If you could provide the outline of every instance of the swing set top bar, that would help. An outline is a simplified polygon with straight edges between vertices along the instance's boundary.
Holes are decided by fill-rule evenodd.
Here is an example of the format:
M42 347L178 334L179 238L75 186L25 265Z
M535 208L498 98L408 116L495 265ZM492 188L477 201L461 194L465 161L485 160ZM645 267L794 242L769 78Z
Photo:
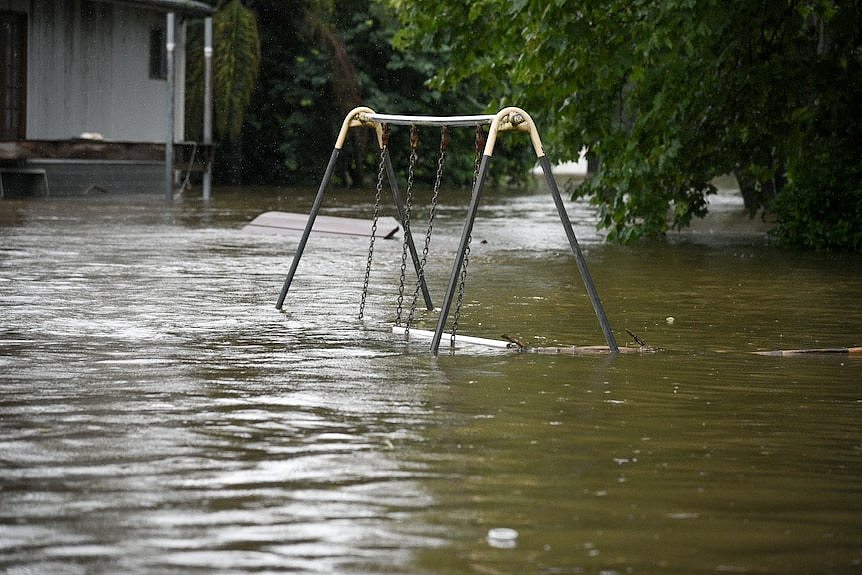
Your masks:
M520 131L529 133L537 158L541 158L545 155L538 131L531 117L522 108L510 107L502 109L495 115L435 116L379 114L369 107L361 106L350 111L345 118L335 146L335 150L341 150L346 140L349 129L353 127L368 127L376 130L379 147L383 149L383 125L432 126L464 127L482 125L490 125L483 155L492 156L496 141L497 133L501 131Z
M495 115L440 116L428 116L400 115L369 113L360 114L360 118L372 122L376 122L384 124L401 125L434 126L465 126L488 125L492 123Z

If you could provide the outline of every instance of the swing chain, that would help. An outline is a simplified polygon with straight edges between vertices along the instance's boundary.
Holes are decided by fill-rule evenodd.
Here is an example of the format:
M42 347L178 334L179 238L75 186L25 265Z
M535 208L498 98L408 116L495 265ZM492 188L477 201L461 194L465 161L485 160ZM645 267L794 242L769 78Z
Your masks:
M468 236L465 248L463 264L460 272L458 293L454 312L450 338L450 345L454 346L459 321L461 315L465 284L470 252L470 244L471 238Z
M417 151L419 143L419 133L417 127L413 125L410 132L410 141L411 151L409 159L407 187L405 195L405 204L403 216L404 239L402 245L402 249L399 284L395 325L400 326L401 322L403 306L408 250L408 240L411 234L410 221L412 206L413 187L414 183L415 169L418 156Z
M385 160L388 146L389 136L389 126L383 123L382 130L382 142L376 186L375 203L373 213L369 247L362 292L359 313L359 320L363 319L365 306L368 290L370 274L373 257L374 246L378 224L385 166Z
M439 204L440 188L443 172L445 158L449 143L449 133L447 125L441 128L441 140L434 185L433 189L431 206L422 257L423 268L426 261L433 229L434 218L436 214L436 210Z
M457 329L461 314L466 279L470 253L470 246L472 235L470 232L467 237L462 267L460 272L458 292L451 330L450 341L450 345L454 347ZM474 170L472 187L474 188L478 179L481 158L486 142L486 137L483 129L481 125L477 125L476 130L476 158L474 164Z
M405 333L409 335L409 330L415 313L418 296L424 277L424 269L426 264L429 251L434 221L440 197L440 191L446 154L449 144L449 133L447 125L441 128L441 139L437 167L433 189L428 223L425 236L421 260L419 265L417 282L415 287L410 310L407 320L405 329Z

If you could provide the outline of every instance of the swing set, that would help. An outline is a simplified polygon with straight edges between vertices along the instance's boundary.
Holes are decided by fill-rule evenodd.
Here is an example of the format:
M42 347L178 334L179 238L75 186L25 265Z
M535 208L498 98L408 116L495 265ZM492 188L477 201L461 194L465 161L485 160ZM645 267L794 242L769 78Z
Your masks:
M509 106L492 115L448 116L424 116L379 114L367 107L356 107L345 117L276 305L281 310L320 209L337 160L351 128L364 127L375 131L380 152L369 247L358 319L363 319L382 197L384 175L388 182L398 218L403 230L402 251L396 317L393 333L431 337L431 352L436 355L444 334L453 347L457 341L495 347L523 347L516 342L457 335L469 262L471 237L484 183L499 133L507 131L528 133L545 177L590 300L608 346L591 346L586 350L616 353L620 351L575 235L534 122L524 110ZM434 332L411 328L420 292L427 310L434 309L425 276L425 269L437 207L439 203L442 175L449 143L449 128L473 127L476 131L476 157L471 198L458 249ZM413 189L420 128L440 127L440 145L429 216L421 254L417 251L411 231L411 216ZM389 154L390 126L410 126L410 151L406 192L402 197ZM415 272L416 281L406 318L404 311L408 256ZM450 332L444 331L454 300L455 306Z

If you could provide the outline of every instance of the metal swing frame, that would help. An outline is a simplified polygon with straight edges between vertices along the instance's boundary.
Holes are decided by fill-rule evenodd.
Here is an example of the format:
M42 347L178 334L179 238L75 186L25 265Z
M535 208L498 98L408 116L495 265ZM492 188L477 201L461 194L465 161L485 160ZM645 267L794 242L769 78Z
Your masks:
M383 132L383 125L432 126L466 126L489 125L488 132L459 245L431 345L431 352L437 355L458 283L479 205L484 182L494 150L498 133L506 131L524 132L529 134L538 162L542 169L575 259L581 277L611 353L618 353L619 349L570 221L535 124L529 114L517 107L507 107L492 115L452 116L422 116L379 114L367 107L357 107L346 115L296 252L276 305L276 309L281 309L305 247L315 219L319 211L336 162L350 129L356 127L367 127L375 130L390 187L402 227L405 216L404 204L398 189ZM428 311L433 309L423 272L421 273L418 255L411 237L406 240Z

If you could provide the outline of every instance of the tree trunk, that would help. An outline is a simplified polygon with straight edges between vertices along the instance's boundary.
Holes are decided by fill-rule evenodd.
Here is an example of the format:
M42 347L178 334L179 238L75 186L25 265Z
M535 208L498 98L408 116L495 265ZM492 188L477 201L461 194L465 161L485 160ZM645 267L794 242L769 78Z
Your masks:
M760 209L768 209L771 202L780 192L786 183L786 178L783 170L777 169L773 172L772 177L764 181L759 180L743 169L735 169L734 173L740 188L745 207L753 217Z

